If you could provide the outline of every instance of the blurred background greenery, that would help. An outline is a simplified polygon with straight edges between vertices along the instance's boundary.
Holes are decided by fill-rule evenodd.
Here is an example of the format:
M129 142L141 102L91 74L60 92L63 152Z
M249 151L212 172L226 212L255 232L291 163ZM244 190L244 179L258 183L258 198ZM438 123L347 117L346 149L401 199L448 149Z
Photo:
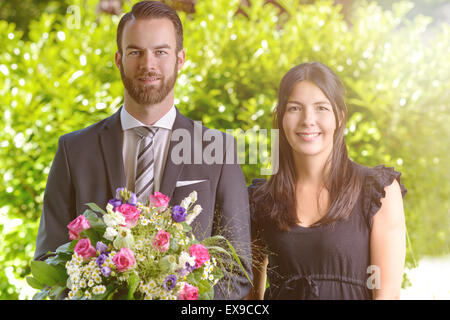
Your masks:
M449 181L450 119L449 106L450 102L450 10L448 1L417 0L412 2L373 1L223 0L206 0L165 1L178 9L184 25L187 60L176 86L176 104L183 113L209 127L221 129L270 129L277 88L282 77L292 66L305 61L321 61L335 70L346 84L349 115L346 137L351 158L370 167L382 163L402 172L402 180L408 190L404 203L408 233L407 266L413 269L421 257L448 255L450 251ZM28 299L32 293L24 280L30 272L29 263L33 255L47 177L60 135L85 127L110 115L122 104L123 89L119 73L114 64L116 26L122 12L127 12L136 1L80 0L51 1L47 0L2 0L0 10L0 104L1 108L0 135L0 222L0 299ZM243 169L248 183L260 174L260 165L243 164ZM405 278L404 287L410 285Z

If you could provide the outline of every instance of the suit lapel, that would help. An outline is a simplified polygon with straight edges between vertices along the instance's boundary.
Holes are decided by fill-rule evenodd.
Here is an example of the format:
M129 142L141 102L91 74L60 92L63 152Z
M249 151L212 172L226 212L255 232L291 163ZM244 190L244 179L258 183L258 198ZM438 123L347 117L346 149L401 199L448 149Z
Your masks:
M106 119L104 127L100 132L100 143L108 177L110 191L113 197L115 196L116 192L115 193L116 188L125 186L126 182L123 161L123 156L122 152L123 146L123 140L122 127L120 121L120 114L121 108L113 115Z
M184 165L183 163L179 164L175 164L172 160L171 154L174 146L180 142L171 140L169 145L167 157L161 185L160 192L172 198L173 192L176 186L176 183ZM191 120L185 117L176 109L176 116L175 121L172 128L172 133L177 129L187 129L190 133L192 138L193 132L193 124Z

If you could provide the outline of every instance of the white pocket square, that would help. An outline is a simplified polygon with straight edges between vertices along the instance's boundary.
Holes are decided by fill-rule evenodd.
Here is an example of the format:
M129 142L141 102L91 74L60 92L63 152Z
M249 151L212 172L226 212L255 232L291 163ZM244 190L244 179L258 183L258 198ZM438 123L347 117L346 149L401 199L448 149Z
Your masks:
M188 180L186 181L177 181L176 183L176 187L180 187L193 184L199 183L207 180Z

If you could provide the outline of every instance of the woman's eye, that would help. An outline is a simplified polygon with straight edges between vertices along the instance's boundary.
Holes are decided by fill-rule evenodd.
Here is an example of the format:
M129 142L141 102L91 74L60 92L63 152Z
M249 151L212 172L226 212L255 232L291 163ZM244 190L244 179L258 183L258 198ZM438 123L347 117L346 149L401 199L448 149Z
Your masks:
M300 107L296 106L289 106L288 109L290 111L299 111L300 109Z

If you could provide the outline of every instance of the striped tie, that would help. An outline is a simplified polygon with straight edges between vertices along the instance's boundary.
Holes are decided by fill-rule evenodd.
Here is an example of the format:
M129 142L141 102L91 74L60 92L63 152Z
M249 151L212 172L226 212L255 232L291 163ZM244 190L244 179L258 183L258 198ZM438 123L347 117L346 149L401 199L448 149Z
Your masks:
M153 138L159 128L154 127L152 128L142 126L140 127L135 127L134 130L140 138L138 149L136 168L135 191L138 201L146 205L149 195L153 193L154 177L154 157Z

